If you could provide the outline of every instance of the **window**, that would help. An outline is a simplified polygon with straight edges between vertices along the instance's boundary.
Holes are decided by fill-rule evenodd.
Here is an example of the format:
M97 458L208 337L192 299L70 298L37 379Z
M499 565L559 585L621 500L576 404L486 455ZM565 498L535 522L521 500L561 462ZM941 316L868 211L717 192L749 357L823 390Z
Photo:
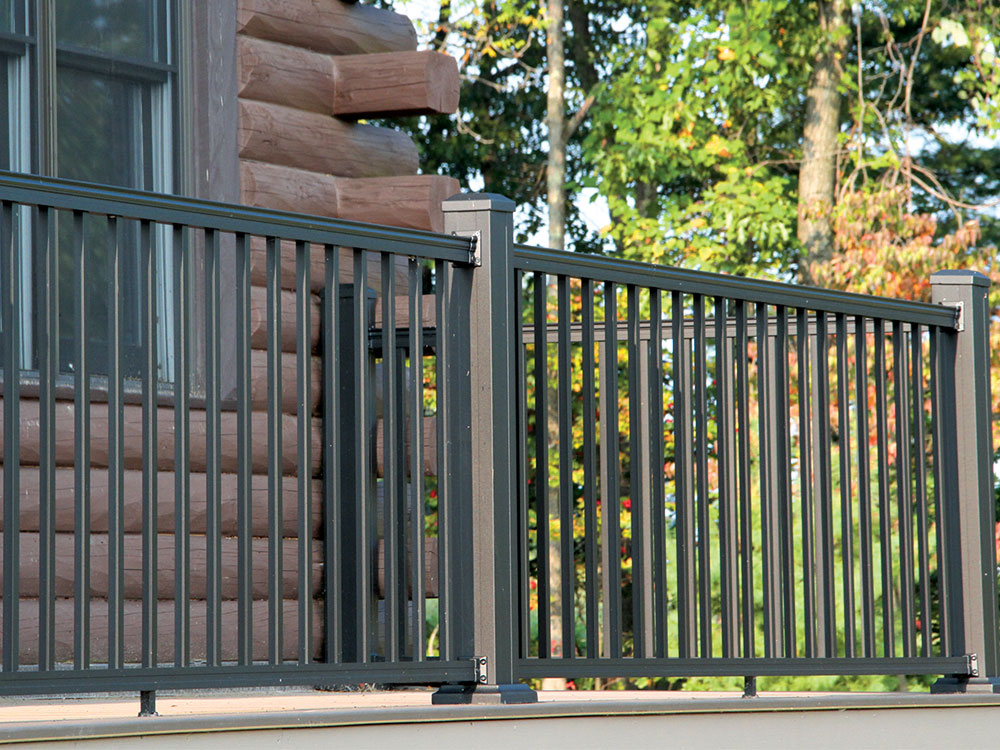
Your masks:
M174 0L0 0L0 118L7 123L0 144L0 167L75 180L171 193L176 183L174 147L177 80ZM101 372L107 359L108 271L102 250L108 246L107 225L96 218L87 222L85 232L89 261L88 338L92 372ZM140 372L138 275L138 227L122 221L119 236L126 294L122 299L123 365L126 375ZM164 236L157 241L160 287L156 304L161 325L158 356L163 380L170 371L169 257ZM18 217L18 239L26 254L22 283L24 367L33 370L30 251L31 217L27 211ZM73 270L70 243L71 222L65 220L57 228L60 252L60 299L69 301ZM63 370L73 370L73 321L65 314L60 314L60 357Z

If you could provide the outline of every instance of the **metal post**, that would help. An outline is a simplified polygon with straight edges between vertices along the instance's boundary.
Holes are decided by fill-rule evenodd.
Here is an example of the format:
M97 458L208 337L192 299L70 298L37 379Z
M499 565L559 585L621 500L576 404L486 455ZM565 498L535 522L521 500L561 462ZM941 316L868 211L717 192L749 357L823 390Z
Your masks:
M989 311L987 298L989 279L975 271L950 270L936 272L931 278L933 302L957 307L959 319L956 333L948 335L937 356L949 358L941 363L942 375L953 384L955 428L943 447L954 463L955 486L942 486L945 515L946 558L942 563L949 606L948 613L953 655L970 655L972 676L947 677L932 685L932 692L1000 692L1000 665L998 655L998 610L996 571L994 498L993 491L989 344L988 339Z
M473 650L458 655L477 659L477 683L475 687L445 686L434 695L433 703L536 703L537 695L525 685L515 684L518 610L517 587L517 537L515 417L516 292L512 264L514 203L502 196L490 194L456 195L443 203L446 232L475 238L476 265L455 269L452 280L456 287L452 300L468 301L452 310L453 329L468 337L468 402L460 405L452 403L452 413L471 427L466 455L470 461L469 500L469 515L464 524L470 535L464 538L463 558L471 563L471 610L458 615L471 618L471 638L461 638L459 647ZM464 372L451 370L448 376L461 378Z
M140 690L140 710L137 717L156 717L160 715L156 712L155 702L155 690Z
M341 284L338 290L327 292L338 294L340 335L337 356L347 376L340 378L340 423L330 427L336 431L340 454L340 468L339 507L341 583L340 592L327 592L331 596L339 596L340 621L326 626L339 628L341 649L338 659L344 662L365 662L369 655L365 651L365 644L373 641L374 633L364 631L373 621L370 615L377 607L375 592L366 588L360 580L363 574L357 563L360 558L374 559L374 550L365 548L370 533L359 536L358 528L372 529L374 521L374 502L368 508L358 501L358 486L375 481L371 467L359 471L358 452L368 451L361 465L366 466L374 446L369 429L374 423L374 403L370 393L374 380L374 363L369 352L366 356L366 366L359 376L351 370L352 363L360 362L358 347L369 348L368 335L359 338L356 331L370 323L356 321L355 289L353 284ZM365 286L362 292L364 316L369 322L374 320L375 291ZM356 440L354 431L359 424L363 425L366 443L362 445ZM373 497L372 487L367 487L365 497ZM327 529L332 528L331 519L326 518ZM363 588L366 593L359 599L358 592Z

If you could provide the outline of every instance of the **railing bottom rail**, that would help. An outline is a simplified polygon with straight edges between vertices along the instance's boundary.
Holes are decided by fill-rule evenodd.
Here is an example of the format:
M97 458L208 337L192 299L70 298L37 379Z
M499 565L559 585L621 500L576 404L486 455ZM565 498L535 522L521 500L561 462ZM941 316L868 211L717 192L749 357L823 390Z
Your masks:
M631 658L603 659L532 658L519 660L516 664L517 678L561 677L568 679L591 678L670 677L783 676L854 675L897 674L917 675L922 674L972 675L971 659L966 656L954 657L908 658L750 658L740 659L712 658L708 659L674 658L653 659Z
M21 671L0 674L0 696L48 693L56 694L89 692L282 686L314 686L356 684L424 685L470 683L475 682L475 667L472 659L450 661L394 662L375 662L337 665L321 664L299 665L209 666L108 669L93 667L84 672L75 670Z

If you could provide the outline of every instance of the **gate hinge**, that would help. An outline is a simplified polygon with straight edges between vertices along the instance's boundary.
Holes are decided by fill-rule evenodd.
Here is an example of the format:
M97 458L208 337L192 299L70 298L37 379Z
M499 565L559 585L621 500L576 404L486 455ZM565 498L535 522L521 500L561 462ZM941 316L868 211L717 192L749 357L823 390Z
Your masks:
M478 656L473 658L475 666L475 677L477 684L488 684L488 659L484 656Z
M482 265L482 233L479 229L472 231L456 231L452 233L455 236L470 238L470 264L478 267Z
M969 676L975 678L980 676L979 667L978 656L976 653L972 653L967 656L969 663Z

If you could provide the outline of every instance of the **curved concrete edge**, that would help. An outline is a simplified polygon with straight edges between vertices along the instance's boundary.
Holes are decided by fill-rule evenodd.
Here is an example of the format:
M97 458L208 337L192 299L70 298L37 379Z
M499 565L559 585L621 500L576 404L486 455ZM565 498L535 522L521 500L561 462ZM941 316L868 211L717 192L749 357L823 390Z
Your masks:
M462 722L599 717L627 717L707 714L800 713L853 710L866 711L879 710L1000 708L1000 695L938 695L902 694L847 694L843 696L730 698L683 698L667 700L631 699L550 701L526 705L435 706L322 709L304 711L164 716L139 718L39 723L11 723L1 726L0 744L52 741L109 739L129 737L233 732Z

